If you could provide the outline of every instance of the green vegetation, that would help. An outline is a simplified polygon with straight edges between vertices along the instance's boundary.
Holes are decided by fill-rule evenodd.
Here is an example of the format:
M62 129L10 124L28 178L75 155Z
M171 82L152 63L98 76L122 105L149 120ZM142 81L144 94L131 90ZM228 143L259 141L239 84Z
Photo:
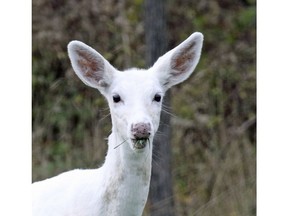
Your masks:
M255 1L226 1L167 0L167 12L169 49L174 47L196 30L202 32L205 37L202 57L192 77L184 83L171 90L171 107L168 111L177 117L172 117L173 141L172 139L174 197L176 208L176 215L213 215L241 216L256 215L256 90L256 16ZM83 41L96 49L116 67L122 69L134 66L145 67L144 18L143 0L129 0L123 1L108 0L88 1L64 0L58 1L38 0L33 2L33 84L33 181L40 180L74 168L90 168L100 166L104 159L107 146L105 138L109 135L111 127L108 106L98 91L84 85L72 71L66 50L68 42L75 39ZM148 206L145 215L149 212Z

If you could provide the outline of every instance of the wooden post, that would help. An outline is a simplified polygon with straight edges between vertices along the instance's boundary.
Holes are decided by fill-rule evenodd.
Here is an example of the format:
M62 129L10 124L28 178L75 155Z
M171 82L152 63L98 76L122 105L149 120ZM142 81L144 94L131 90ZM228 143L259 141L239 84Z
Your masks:
M170 117L167 113L162 111L159 129L159 134L155 138L153 144L153 163L149 197L150 211L151 216L175 216L174 207L171 166L171 134ZM152 66L157 59L167 51L167 40L166 23L165 8L166 0L145 0L145 30L146 52L146 63L148 67ZM164 101L164 105L169 107L170 101L170 96L169 91L166 94Z

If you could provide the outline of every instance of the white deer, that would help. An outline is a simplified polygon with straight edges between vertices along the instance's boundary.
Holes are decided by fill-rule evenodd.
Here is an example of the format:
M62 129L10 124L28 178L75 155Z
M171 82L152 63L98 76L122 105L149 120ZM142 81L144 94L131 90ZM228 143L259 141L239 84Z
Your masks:
M108 144L108 150L104 165L98 169L84 170L78 169L66 172L54 177L33 184L33 216L137 216L141 216L148 197L151 173L153 138L158 128L162 103L165 92L171 87L187 79L193 71L198 63L201 53L203 38L201 33L196 32L179 45L158 59L154 65L147 70L133 68L122 72L118 71L100 54L90 47L79 41L73 41L68 44L68 53L74 70L81 80L90 87L98 89L107 99L110 109L112 121L112 132L109 137Z

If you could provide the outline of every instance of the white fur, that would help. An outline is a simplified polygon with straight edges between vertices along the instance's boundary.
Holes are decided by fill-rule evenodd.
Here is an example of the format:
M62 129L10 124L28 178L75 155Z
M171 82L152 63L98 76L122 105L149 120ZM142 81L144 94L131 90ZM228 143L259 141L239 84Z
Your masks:
M113 128L108 143L108 150L105 162L101 168L88 170L73 170L33 184L33 216L44 216L120 216L138 216L142 214L148 195L151 175L152 153L152 142L159 125L162 100L158 103L154 98L156 94L163 97L168 88L187 79L193 71L198 63L201 53L203 37L202 33L194 33L178 46L164 55L148 70L132 69L122 72L117 70L95 50L81 42L77 41L70 42L68 46L68 53L75 72L84 83L99 90L105 97L109 104ZM137 150L133 145L131 128L138 123L151 125L151 133L145 147ZM120 95L121 101L116 103L112 100L115 95Z

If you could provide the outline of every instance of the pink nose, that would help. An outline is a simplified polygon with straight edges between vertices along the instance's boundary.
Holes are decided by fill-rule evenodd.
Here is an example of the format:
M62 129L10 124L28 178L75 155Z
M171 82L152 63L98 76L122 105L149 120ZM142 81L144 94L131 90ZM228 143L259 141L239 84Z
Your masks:
M151 133L151 127L150 123L136 123L138 124L133 124L131 125L131 129L132 135L133 135L135 139L148 139Z

